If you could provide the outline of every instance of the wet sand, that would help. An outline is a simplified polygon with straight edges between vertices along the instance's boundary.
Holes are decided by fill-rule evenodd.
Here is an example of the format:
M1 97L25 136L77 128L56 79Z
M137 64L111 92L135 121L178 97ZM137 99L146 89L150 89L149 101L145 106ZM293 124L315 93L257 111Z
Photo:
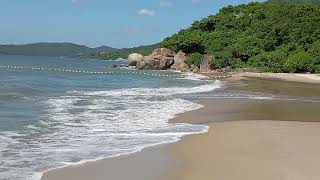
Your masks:
M41 180L157 180L170 179L170 175L174 168L178 166L177 156L176 158L171 152L171 148L167 148L167 145L159 145L159 146L147 148L139 152L132 154L125 155L117 157L90 162L84 164L62 168L50 171L44 174Z
M241 100L227 99L218 99L220 100L208 101L204 101L198 102L207 107L194 111L186 112L171 120L171 122L178 123L182 123L186 122L194 124L208 124L214 122L236 121L251 120L262 120L285 121L317 122L320 121L320 102L287 101L281 100L249 100L245 99ZM197 116L193 115L197 113Z
M265 93L275 95L290 96L294 98L299 97L316 98L320 99L320 80L319 83L298 82L282 81L277 79L271 78L262 78L254 77L250 78L246 77L244 77L240 79L236 79L232 78L228 80L227 86L225 90L230 91L237 91L254 92Z
M237 73L232 79L238 80L241 79L248 77L254 78L265 79L273 79L289 81L294 82L313 83L320 83L320 74L307 74L289 73L260 73L246 72L244 73Z
M55 170L45 173L43 180L129 180L210 180L214 179L225 180L283 180L320 179L318 168L320 164L320 139L320 102L316 99L320 98L320 89L318 85L307 86L303 83L294 83L282 82L272 80L262 81L254 79L244 79L231 82L226 85L226 91L234 91L238 90L250 92L259 92L280 95L287 95L291 98L301 100L270 100L248 99L225 99L205 100L198 103L205 105L202 109L181 114L170 122L183 122L201 124L207 124L211 127L207 134L186 136L180 142L145 149L135 154L122 156Z

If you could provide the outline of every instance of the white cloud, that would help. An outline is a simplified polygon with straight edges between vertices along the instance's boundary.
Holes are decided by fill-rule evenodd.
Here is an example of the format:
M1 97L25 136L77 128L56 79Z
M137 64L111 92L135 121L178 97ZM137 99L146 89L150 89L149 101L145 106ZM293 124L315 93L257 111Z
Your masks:
M200 3L202 1L200 0L192 0L190 1L194 4Z
M147 9L142 9L138 11L138 15L143 16L153 16L157 13L153 10Z
M160 3L160 7L173 7L174 5L174 3L169 1L161 1Z

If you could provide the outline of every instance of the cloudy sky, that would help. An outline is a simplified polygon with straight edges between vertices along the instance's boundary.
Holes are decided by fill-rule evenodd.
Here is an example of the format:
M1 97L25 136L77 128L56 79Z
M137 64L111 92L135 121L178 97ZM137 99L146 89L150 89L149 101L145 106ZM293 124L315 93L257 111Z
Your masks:
M0 0L0 20L1 24L0 33L0 44L16 44L38 42L71 42L91 46L91 47L105 45L116 47L129 47L150 44L159 42L164 38L180 29L188 26L194 21L215 13L222 7L226 5L233 5L247 3L253 0Z

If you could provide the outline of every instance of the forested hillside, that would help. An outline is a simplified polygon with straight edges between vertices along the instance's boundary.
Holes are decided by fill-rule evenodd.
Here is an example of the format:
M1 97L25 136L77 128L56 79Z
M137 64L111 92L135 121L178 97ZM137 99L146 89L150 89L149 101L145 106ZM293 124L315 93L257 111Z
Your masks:
M320 3L320 0L269 0L266 2L272 3L287 4L299 4L314 3Z
M204 19L194 22L191 27L182 30L161 42L160 46L169 48L177 52L181 50L193 58L200 54L208 53L214 55L215 59L210 62L213 68L222 68L228 66L233 68L248 67L254 67L264 71L279 72L320 72L320 4L306 4L302 5L270 3L266 3L252 3L247 5L233 6L229 6L221 9L218 14L210 16Z

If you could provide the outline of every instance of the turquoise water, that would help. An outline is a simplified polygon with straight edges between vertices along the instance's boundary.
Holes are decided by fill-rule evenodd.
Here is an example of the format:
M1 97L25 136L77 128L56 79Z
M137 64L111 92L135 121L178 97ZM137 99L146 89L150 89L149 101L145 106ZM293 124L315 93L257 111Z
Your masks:
M175 72L163 71L138 71L126 68L118 69L111 69L107 67L112 64L125 64L125 61L106 61L87 59L82 59L16 56L0 55L0 180L18 180L39 179L43 171L63 166L116 155L137 151L144 147L157 144L176 141L186 134L203 132L207 130L206 126L182 124L168 124L167 120L179 113L200 108L202 106L188 101L188 96L193 97L199 94L215 90L222 85L219 81L201 81L191 75L186 75Z

